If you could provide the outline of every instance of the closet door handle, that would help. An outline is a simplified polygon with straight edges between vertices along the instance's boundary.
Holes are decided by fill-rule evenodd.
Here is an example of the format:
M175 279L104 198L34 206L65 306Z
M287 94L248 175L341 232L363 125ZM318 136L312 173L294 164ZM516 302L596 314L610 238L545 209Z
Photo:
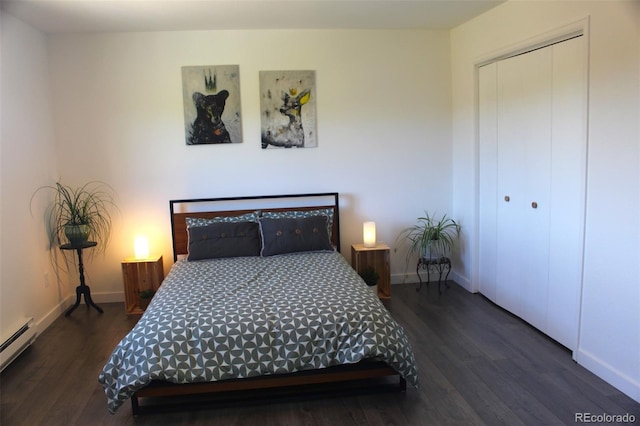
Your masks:
M538 206L537 201L536 203L535 201L531 203L531 207L534 209L536 209Z

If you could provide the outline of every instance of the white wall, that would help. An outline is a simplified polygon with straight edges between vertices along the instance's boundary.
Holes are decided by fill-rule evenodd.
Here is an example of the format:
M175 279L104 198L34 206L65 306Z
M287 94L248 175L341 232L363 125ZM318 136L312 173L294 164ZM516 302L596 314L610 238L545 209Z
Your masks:
M122 297L120 260L131 255L134 235L147 233L152 251L165 255L165 270L171 259L168 199L177 198L334 191L342 193L341 216L342 250L348 258L350 244L362 240L362 221L376 220L380 239L392 245L399 230L412 224L424 209L449 211L451 203L450 94L449 37L447 31L222 31L61 35L49 37L56 142L61 180L74 185L94 178L110 183L119 195L120 214L116 220L112 244L105 258L95 258L86 268L93 294L104 299ZM185 146L183 125L181 66L239 64L244 143L221 146ZM316 70L317 95L318 147L313 149L261 150L258 71L298 69ZM401 281L405 260L400 253L392 255L392 271Z
M54 151L49 72L46 36L3 12L0 19L1 35L1 71L0 87L1 93L0 148L1 152L0 173L1 190L0 195L0 254L0 327L3 338L15 322L27 316L32 316L48 325L59 313L58 305L67 295L68 289L58 287L51 265L47 249L47 240L42 215L44 199L40 198L34 204L34 215L30 215L30 198L35 189L55 178L56 156ZM45 286L45 273L49 277Z
M640 83L640 2L544 2L510 1L452 30L453 156L453 214L468 224L459 266L460 282L471 290L478 290L474 278L477 274L477 231L472 224L476 224L477 152L475 129L475 87L474 64L483 57L587 17L590 23L589 36L590 47L587 197L581 321L578 349L575 354L576 360L640 402L640 273L636 266L640 255L640 133L638 117L640 113L639 97Z

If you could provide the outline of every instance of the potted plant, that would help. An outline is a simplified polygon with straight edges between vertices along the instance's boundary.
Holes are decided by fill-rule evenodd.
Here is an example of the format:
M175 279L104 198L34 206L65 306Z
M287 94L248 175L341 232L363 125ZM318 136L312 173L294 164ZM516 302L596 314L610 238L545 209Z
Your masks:
M115 194L112 188L104 182L92 181L78 187L72 187L58 182L54 185L40 187L34 193L30 202L41 191L52 191L54 196L52 201L47 209L46 216L48 222L50 243L52 247L68 242L74 244L79 244L88 240L97 242L97 252L103 252L108 246L112 222L110 212L111 208L115 207Z
M156 292L152 289L147 289L143 290L139 290L139 303L141 310L145 310L148 306L155 293Z
M372 288L375 294L377 294L377 284L379 280L380 276L378 272L371 266L366 267L360 274L360 275L367 285Z
M431 260L447 256L453 248L455 239L459 236L460 230L460 225L454 220L450 218L445 214L439 219L425 211L425 216L417 218L417 223L411 227L403 229L398 236L396 241L405 239L408 243L407 260L407 265L415 255Z

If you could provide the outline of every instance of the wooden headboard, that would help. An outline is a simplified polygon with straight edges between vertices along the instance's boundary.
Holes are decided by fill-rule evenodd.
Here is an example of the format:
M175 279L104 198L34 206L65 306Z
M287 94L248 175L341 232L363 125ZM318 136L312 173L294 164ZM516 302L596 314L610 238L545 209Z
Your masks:
M334 210L334 216L332 232L332 243L340 252L339 211L339 197L337 193L323 193L253 196L214 198L188 199L169 200L170 208L174 263L178 258L178 256L187 254L188 238L186 223L186 217L203 218L210 218L224 216L235 216L256 211L281 211L325 209L330 208Z

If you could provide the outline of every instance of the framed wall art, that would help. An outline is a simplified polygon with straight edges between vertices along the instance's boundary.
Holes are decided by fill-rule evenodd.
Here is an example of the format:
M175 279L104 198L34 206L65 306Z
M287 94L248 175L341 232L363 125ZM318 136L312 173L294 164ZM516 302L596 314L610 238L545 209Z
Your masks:
M182 75L185 133L186 144L191 145L242 143L242 132L240 98L239 65L226 65L224 66L188 66L182 67Z
M263 149L272 148L304 148L317 146L316 127L316 114L315 71L260 71L259 76L260 83L261 131L261 145Z

